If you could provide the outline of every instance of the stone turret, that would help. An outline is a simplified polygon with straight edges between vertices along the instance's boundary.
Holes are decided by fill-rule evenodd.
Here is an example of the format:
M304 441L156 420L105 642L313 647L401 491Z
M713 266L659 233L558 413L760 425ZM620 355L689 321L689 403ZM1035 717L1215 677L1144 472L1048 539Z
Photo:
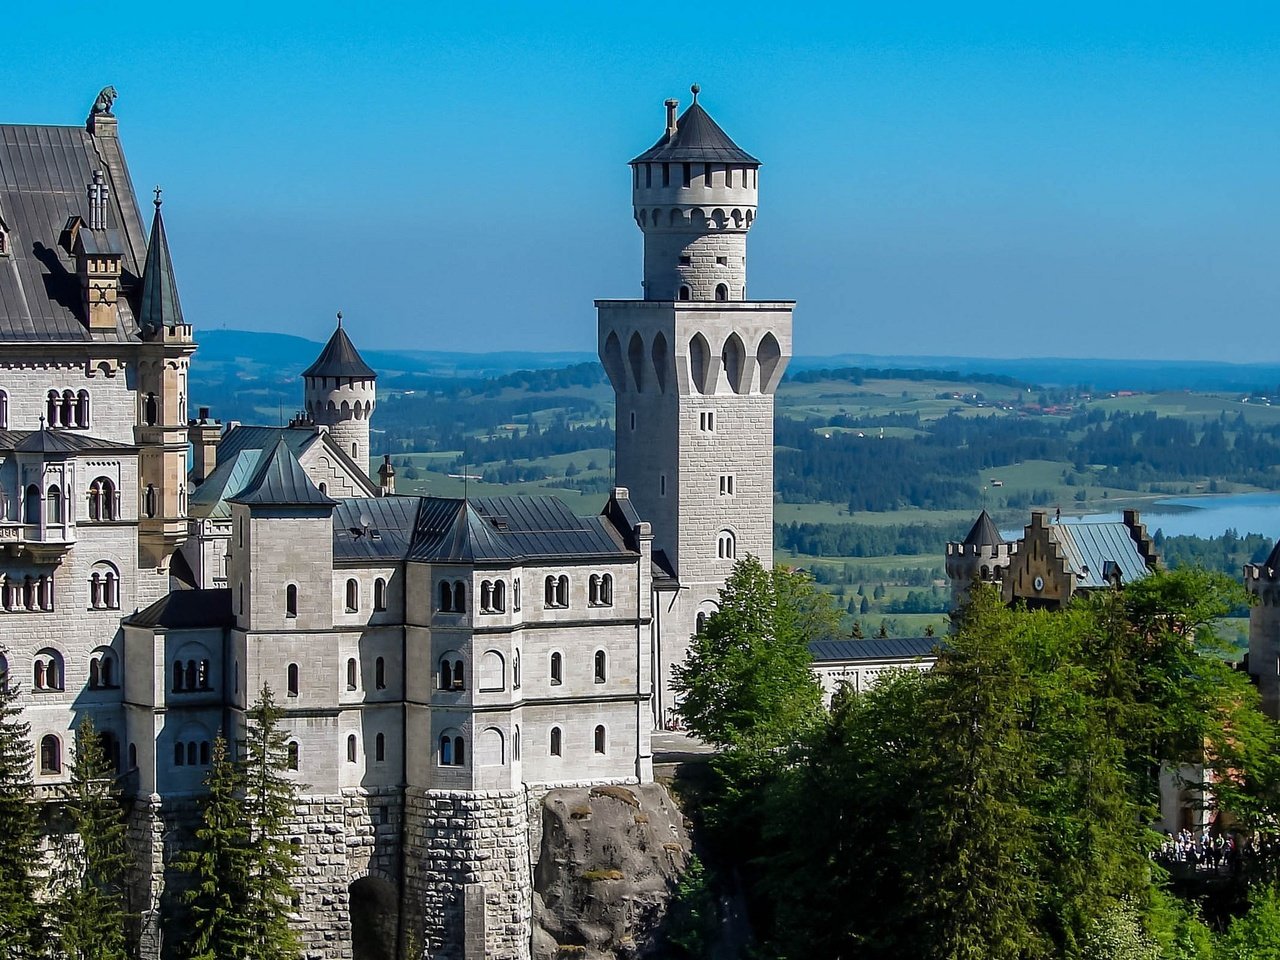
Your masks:
M303 374L306 413L316 425L326 428L343 451L367 474L369 470L370 446L370 419L376 407L376 373L363 360L342 327L342 314L338 313L338 326L318 358Z
M948 542L946 546L946 572L951 582L953 610L958 608L967 596L970 586L975 582L998 584L1009 562L1010 546L1001 536L992 518L984 508L966 537L961 542Z
M1260 564L1246 564L1243 569L1245 589L1257 597L1257 602L1250 610L1248 658L1248 671L1257 680L1264 710L1272 719L1280 719L1280 542L1278 542L1266 560Z
M666 100L666 131L654 146L631 161L634 217L644 233L644 300L746 300L746 236L756 214L760 162L737 146L698 103L699 86L692 85L693 104L677 118L678 100Z

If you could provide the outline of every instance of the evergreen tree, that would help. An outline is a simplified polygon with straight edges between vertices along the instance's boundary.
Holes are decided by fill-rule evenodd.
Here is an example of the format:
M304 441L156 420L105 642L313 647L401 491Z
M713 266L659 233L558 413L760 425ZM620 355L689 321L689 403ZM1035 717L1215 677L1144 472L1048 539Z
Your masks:
M91 718L86 717L77 728L69 782L58 790L68 830L57 837L54 870L54 895L52 910L56 924L53 932L58 956L67 960L127 960L129 953L126 942L127 905L126 882L131 863L122 806L112 770Z
M248 712L243 773L245 785L244 808L248 832L244 898L247 947L244 960L286 960L299 957L300 945L289 919L298 893L292 881L299 869L298 857L286 834L295 815L300 785L289 776L289 738L279 725L284 712L275 703L269 686L264 685L258 700Z
M40 885L32 870L39 861L39 819L32 788L32 751L29 725L21 719L21 710L17 703L17 690L5 672L0 672L0 824L4 825L0 832L0 960L27 960L40 954L42 943L42 914L38 907L37 893Z
M248 956L249 938L245 897L248 886L249 831L242 799L244 792L244 773L228 756L226 740L220 735L214 740L211 769L205 781L208 792L203 799L201 824L196 831L196 846L179 857L175 866L194 875L194 886L183 895L183 902L189 911L191 925L183 955L191 960L234 960Z

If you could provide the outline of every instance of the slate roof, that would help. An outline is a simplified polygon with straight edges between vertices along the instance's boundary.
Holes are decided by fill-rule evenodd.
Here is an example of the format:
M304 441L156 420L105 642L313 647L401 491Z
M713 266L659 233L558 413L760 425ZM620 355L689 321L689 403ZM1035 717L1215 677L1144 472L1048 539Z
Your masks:
M999 546L1005 543L992 519L984 508L962 543L967 546Z
M137 288L145 242L130 235L129 224L137 220L136 202L124 166L117 170L85 127L0 124L0 218L9 229L11 254L0 258L0 341L49 341L132 340L138 334L127 296ZM92 243L117 244L123 253L121 285L127 295L119 299L119 322L115 330L90 333L83 319L82 294L73 256L58 243L69 218L84 214L87 206L86 191L95 171L103 171L111 190L106 216L107 236L85 238Z
M313 427L285 427L237 426L223 436L219 442L217 466L194 491L189 502L189 512L198 518L230 518L229 500L244 490L263 459L283 439L295 457L300 458L316 442L323 443L328 454L343 464L358 477L365 477L364 473L329 435L318 431ZM369 494L377 492L368 484Z
M664 135L651 148L632 160L632 164L647 162L687 161L729 163L759 166L760 162L735 144L732 140L701 106L695 98L694 103L677 119L675 136Z
M262 460L257 470L244 489L231 498L231 502L252 505L301 506L330 507L336 505L337 501L320 492L310 480L286 442L282 437L268 456Z
M815 662L848 661L865 661L891 659L916 659L936 656L944 641L936 637L919 637L915 638L886 638L826 640L814 641L809 644L809 650Z
M224 627L234 625L231 589L197 589L173 591L142 610L123 619L124 625L142 627L159 627L169 629L195 629Z
M1050 537L1055 540L1070 572L1076 576L1076 587L1095 588L1110 586L1103 570L1109 561L1118 564L1123 584L1148 576L1149 570L1141 553L1123 522L1083 522L1079 523L1057 523L1049 527Z
M1274 570L1280 570L1280 541L1279 540L1262 566Z
M172 327L184 323L179 297L161 211L161 203L158 198L155 202L155 211L143 276L137 321L144 328Z
M78 432L45 428L33 431L0 431L0 450L12 450L20 452L69 454L87 451L112 450L129 450L137 448L127 444L97 438Z
M315 362L303 372L303 377L328 377L376 380L376 372L365 363L339 323L337 327Z
M333 546L335 560L398 561L407 557L411 545L422 498L415 496L389 496L389 497L349 499L339 501L333 516Z

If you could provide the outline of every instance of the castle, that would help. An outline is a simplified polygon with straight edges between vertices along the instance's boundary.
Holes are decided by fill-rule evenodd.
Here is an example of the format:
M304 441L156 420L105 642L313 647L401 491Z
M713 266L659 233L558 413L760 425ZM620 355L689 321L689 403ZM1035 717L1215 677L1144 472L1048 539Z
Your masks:
M630 163L634 216L644 235L643 299L598 301L600 357L617 394L617 484L598 516L576 516L554 497L448 498L398 495L389 459L371 480L369 434L377 381L340 324L303 379L303 415L285 427L222 426L205 407L189 417L188 373L197 338L182 309L157 189L149 233L128 174L109 87L82 126L0 125L0 619L7 676L18 680L43 795L66 779L74 727L92 716L130 804L130 834L139 862L131 903L142 919L142 956L167 956L163 918L174 852L185 842L217 732L241 729L246 709L266 685L284 708L289 764L306 792L294 839L304 864L295 924L310 956L528 957L531 937L531 837L540 800L553 786L651 781L650 734L674 709L671 675L738 556L772 557L772 397L789 359L792 303L746 299L746 238L757 212L759 162L739 148L697 101L681 114L670 99L662 137ZM351 935L355 912L365 918L361 938Z

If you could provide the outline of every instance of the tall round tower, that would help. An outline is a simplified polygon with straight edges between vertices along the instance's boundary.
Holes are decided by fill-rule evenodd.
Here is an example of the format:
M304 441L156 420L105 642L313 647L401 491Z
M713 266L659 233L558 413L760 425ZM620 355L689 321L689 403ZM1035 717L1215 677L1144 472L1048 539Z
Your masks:
M1280 717L1280 543L1277 543L1268 558L1262 564L1246 564L1243 570L1245 588L1259 599L1250 609L1248 656L1248 671L1257 680L1264 712L1273 719Z
M1003 539L990 516L984 508L963 542L948 542L946 546L946 573L951 582L953 611L962 606L973 583L978 582L999 585L1004 571L1009 567L1010 545Z
M655 145L631 161L634 217L644 234L644 300L740 301L746 299L746 235L756 215L760 162L737 146L698 103L699 86L692 85L693 104L677 118L678 100L666 100L666 132Z
M370 463L369 422L376 406L376 373L362 359L342 327L342 314L338 313L337 327L316 361L303 373L305 410L314 423L327 429L344 452L367 474Z

